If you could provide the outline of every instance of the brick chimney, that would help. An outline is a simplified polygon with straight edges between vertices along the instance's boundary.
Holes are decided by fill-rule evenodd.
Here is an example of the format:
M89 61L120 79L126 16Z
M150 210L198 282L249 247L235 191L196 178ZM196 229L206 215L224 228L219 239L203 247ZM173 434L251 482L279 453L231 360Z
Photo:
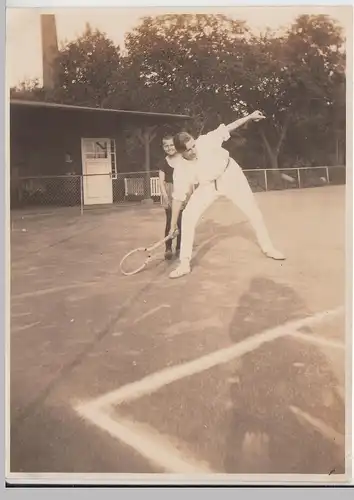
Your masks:
M43 87L46 89L53 89L56 83L57 75L55 63L58 53L58 45L56 25L55 15L49 14L42 14L41 19L42 52L43 72Z

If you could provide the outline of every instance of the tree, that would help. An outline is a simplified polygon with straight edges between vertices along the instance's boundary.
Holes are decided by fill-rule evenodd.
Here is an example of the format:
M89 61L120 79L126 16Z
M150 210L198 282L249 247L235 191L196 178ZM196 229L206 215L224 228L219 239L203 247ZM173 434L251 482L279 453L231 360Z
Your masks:
M59 85L54 91L45 94L35 85L18 90L17 94L64 103L125 109L187 114L193 117L187 128L191 132L198 135L247 112L257 109L264 111L268 119L258 124L252 124L237 131L226 146L237 160L251 167L259 165L277 168L286 163L294 164L295 160L318 163L328 162L331 157L336 163L344 161L345 137L345 56L343 33L333 20L325 16L300 16L282 36L268 31L258 36L251 34L244 22L230 19L223 15L191 14L161 16L144 18L126 37L126 49L124 56L106 35L87 27L83 35L76 40L63 46L58 57ZM130 161L135 165L141 163L141 145L134 139L129 144ZM161 156L160 144L152 143L151 154L153 159Z
M248 76L242 93L242 99L249 109L261 108L269 118L260 129L263 142L272 168L279 168L278 162L282 147L290 144L286 141L289 131L299 136L299 129L304 138L310 136L312 140L320 135L323 139L324 131L330 126L332 114L337 105L334 97L338 81L342 82L344 77L343 64L343 41L341 29L326 16L305 16L298 18L283 37L278 37L268 31L259 37L252 36L248 47L249 51L244 61L245 72ZM302 141L302 148L306 141Z
M212 128L220 119L220 115L224 117L232 114L234 106L229 89L235 86L237 69L240 64L238 60L242 58L242 50L235 50L245 44L247 29L243 23L229 19L221 15L194 15L190 14L178 15L174 14L154 17L146 17L126 38L127 57L124 62L124 71L117 71L117 82L125 86L124 100L128 108L137 108L149 111L161 111L181 113L188 113L194 117L194 126L199 132L207 126ZM110 95L108 100L114 106L123 99L117 92ZM225 72L228 67L224 61L233 56L233 71ZM230 43L231 39L233 41L232 54Z
M10 88L10 99L33 100L42 100L45 96L45 90L41 87L38 79L33 79L31 80L26 80L22 82L18 85Z
M116 92L110 94L105 102L105 106L117 108L187 114L193 118L184 128L196 135L209 130L219 125L221 121L230 121L235 119L235 114L242 111L237 94L237 88L241 85L242 55L247 44L248 29L243 22L231 20L221 15L172 15L143 18L141 22L126 38L126 56L116 75ZM152 158L161 156L160 143L154 142L151 149Z
M115 91L113 84L113 78L121 62L120 48L114 45L112 41L103 33L97 30L92 30L88 24L84 33L76 40L69 43L61 49L57 60L58 82L58 87L47 94L47 98L53 101L61 103L101 107L104 101L110 93Z

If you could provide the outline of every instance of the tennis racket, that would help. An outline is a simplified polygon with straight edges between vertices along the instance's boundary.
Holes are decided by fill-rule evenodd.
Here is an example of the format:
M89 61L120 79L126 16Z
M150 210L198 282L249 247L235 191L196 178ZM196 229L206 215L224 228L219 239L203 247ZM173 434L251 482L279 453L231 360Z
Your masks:
M155 252L169 240L177 237L178 231L160 240L152 245L148 247L139 247L127 253L123 258L120 263L120 269L123 275L128 276L134 275L141 271L153 260L157 259Z

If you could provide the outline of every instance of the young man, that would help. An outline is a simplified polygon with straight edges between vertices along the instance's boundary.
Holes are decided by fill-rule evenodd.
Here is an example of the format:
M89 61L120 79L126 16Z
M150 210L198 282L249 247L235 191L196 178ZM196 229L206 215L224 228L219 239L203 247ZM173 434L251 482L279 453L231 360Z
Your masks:
M174 144L178 154L166 160L174 167L174 182L171 227L170 233L173 234L176 229L178 214L192 183L199 185L192 195L182 217L183 236L180 254L180 265L170 274L170 278L178 278L189 273L196 226L200 217L211 204L221 195L225 196L243 211L248 218L254 229L261 249L266 256L278 260L284 260L284 256L274 248L252 191L240 166L230 157L229 152L222 147L223 142L228 140L231 132L249 121L258 121L265 118L259 111L255 112L228 125L221 124L216 130L201 136L196 140L186 132L181 132L174 137Z
M171 227L172 207L173 177L173 168L168 163L165 158L162 165L159 169L159 179L162 198L162 205L165 210L166 219L165 228L165 238L170 232ZM177 154L174 144L173 136L169 135L163 138L162 145L167 157L172 159ZM176 223L178 229L178 233L176 245L176 256L179 258L181 241L181 229L182 205L178 215ZM165 243L165 260L171 260L173 256L172 247L172 238Z

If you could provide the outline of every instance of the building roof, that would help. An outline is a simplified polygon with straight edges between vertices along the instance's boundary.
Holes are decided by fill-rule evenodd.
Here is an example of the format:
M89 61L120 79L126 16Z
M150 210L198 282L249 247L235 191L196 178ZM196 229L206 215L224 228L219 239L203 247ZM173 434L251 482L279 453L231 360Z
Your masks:
M14 99L10 99L10 106L21 107L27 107L49 109L54 109L68 111L96 112L101 114L122 115L133 118L138 117L148 119L152 121L167 121L188 120L192 118L188 115L167 113L149 112L101 108L97 108L82 106L61 104L49 102L33 101Z

